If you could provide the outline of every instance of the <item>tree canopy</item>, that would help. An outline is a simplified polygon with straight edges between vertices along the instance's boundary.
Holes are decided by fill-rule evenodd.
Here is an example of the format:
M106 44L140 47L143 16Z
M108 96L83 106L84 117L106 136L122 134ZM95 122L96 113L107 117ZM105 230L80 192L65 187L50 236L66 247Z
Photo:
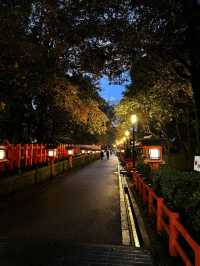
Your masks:
M0 1L0 63L0 113L1 137L14 141L27 141L35 139L39 141L60 141L64 135L66 141L73 137L79 142L82 133L86 134L88 140L105 133L107 128L112 128L103 107L105 104L99 95L97 80L103 74L108 75L111 79L120 81L123 72L129 70L132 78L132 82L124 96L138 99L138 92L143 91L143 97L150 97L148 90L155 92L155 87L164 88L170 92L173 86L177 99L179 92L176 86L187 87L192 93L190 99L193 109L191 116L195 116L196 125L195 129L197 142L199 142L200 102L200 23L199 19L200 9L199 0L177 0L159 1L107 0L94 1L82 0L42 0L20 1ZM164 98L163 92L158 89Z

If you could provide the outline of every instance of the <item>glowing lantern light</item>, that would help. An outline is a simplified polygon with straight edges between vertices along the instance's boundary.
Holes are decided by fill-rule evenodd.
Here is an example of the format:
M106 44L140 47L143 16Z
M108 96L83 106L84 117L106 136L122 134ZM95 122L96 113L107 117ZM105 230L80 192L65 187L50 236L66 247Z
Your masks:
M156 160L160 159L160 149L154 149L156 148L152 149L149 149L149 155L150 159L156 159Z
M2 161L6 160L6 147L4 146L0 146L0 161Z
M72 155L71 156L74 154L74 151L71 147L69 150L68 148L68 155Z
M55 158L57 155L57 149L48 149L48 157L53 158Z

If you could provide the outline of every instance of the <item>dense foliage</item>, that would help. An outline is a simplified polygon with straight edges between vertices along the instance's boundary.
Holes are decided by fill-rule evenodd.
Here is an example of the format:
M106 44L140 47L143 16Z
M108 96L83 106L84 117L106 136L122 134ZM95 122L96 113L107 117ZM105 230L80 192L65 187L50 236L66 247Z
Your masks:
M200 111L199 105L200 79L200 48L200 31L200 20L198 19L200 15L200 6L199 1L158 1L133 1L135 12L135 20L134 25L136 32L130 42L134 50L130 71L132 82L125 92L125 96L123 100L117 108L117 113L120 117L120 121L119 136L123 132L125 128L131 126L126 122L131 113L135 112L138 116L144 135L145 133L164 138L168 147L170 143L175 141L187 155L196 153L200 151L200 137L199 133ZM122 125L124 121L127 125Z
M104 104L98 95L97 79L103 74L107 74L111 79L120 78L124 71L130 70L133 83L126 92L127 97L134 97L135 93L142 90L144 99L148 103L149 93L145 94L149 89L157 87L159 92L161 87L167 92L169 87L174 88L186 86L192 93L185 103L190 110L193 105L193 111L188 114L189 122L187 126L193 129L186 134L195 134L195 145L190 142L185 149L191 146L200 150L199 132L200 110L200 48L199 19L200 5L198 0L177 0L159 1L105 0L96 1L80 0L69 1L61 0L45 1L47 0L15 1L0 1L0 62L0 112L1 138L7 138L11 141L28 141L36 139L40 141L52 140L69 139L73 137L78 141L82 135L86 139L93 139L95 134L100 135L104 130L106 118L101 111ZM151 99L156 101L155 109L166 109L167 113L162 120L162 125L153 116L156 123L156 134L167 134L164 129L168 119L175 110L167 107L163 100ZM91 111L86 110L87 115L79 119L77 114L83 114L86 105ZM61 99L67 90L67 101L63 105ZM179 90L175 89L172 99L176 98ZM180 120L178 124L186 125ZM171 105L176 107L177 101ZM185 140L185 136L178 136ZM63 85L65 89L60 89ZM169 103L169 98L165 97Z
M101 54L97 55L101 51L101 47L96 51L96 45L92 38L98 34L96 26L91 24L91 31L88 26L87 15L81 12L82 4L78 2L74 3L59 1L1 1L0 6L0 48L1 52L0 77L0 140L7 139L12 142L29 142L33 141L44 142L98 142L101 135L105 139L105 134L111 126L107 113L110 107L105 110L106 103L99 95L99 89L96 81L101 69Z
M167 167L162 167L158 172L153 180L153 187L158 195L162 196L165 200L170 208L174 210L179 212L181 216L181 220L194 235L199 235L200 231L200 174L197 172L190 172L176 171Z

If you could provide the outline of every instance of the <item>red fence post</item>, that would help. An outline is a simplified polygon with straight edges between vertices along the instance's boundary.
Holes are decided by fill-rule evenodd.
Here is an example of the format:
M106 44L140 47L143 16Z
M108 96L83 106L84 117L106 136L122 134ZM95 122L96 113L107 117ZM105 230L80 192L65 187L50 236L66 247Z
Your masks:
M16 156L16 167L19 169L21 166L21 144L17 144L15 148Z
M24 144L23 148L24 148L23 153L24 161L26 167L28 163L28 144Z
M141 180L141 199L143 203L143 199L144 189L144 183L142 179Z
M138 175L138 184L139 196L141 200L142 198L142 181L140 175Z
M156 228L158 233L162 231L162 210L164 202L164 199L162 198L158 198L157 201L157 210L156 217L157 215L156 220Z
M30 166L34 165L33 164L33 144L30 144L30 152L29 157L30 155L29 163L30 161Z
M7 144L7 154L8 164L8 168L9 170L13 170L14 166L14 162L15 158L14 149L14 147L15 149L14 144Z
M147 201L147 190L146 185L147 184L143 183L143 203L145 204Z
M42 161L42 144L40 144L39 157L39 162L41 165Z
M198 247L195 251L195 266L200 266L200 246L198 246Z
M153 200L152 191L153 190L149 189L148 200L148 214L150 217L153 213Z
M175 248L176 242L178 235L178 233L176 229L176 223L179 217L179 215L180 214L176 213L170 211L169 216L169 252L171 256L177 256L177 253Z
M134 188L137 192L137 174L138 173L134 172L133 171L132 176Z

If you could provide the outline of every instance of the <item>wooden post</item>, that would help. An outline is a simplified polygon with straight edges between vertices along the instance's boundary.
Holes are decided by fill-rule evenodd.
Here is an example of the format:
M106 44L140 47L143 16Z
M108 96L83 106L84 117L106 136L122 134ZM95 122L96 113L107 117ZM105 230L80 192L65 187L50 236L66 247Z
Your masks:
M170 211L169 216L169 252L171 256L177 256L177 253L175 249L176 242L178 235L175 224L176 224L178 217L179 219L179 215L180 214L176 213Z
M73 166L73 160L71 154L69 157L69 165L71 169Z
M14 166L15 154L15 149L14 144L8 144L7 147L7 154L8 164L8 168L9 170L13 170Z
M30 150L29 157L30 155L29 162L30 166L34 165L33 164L33 144L30 144Z
M164 200L163 198L158 198L157 201L157 206L156 221L156 228L158 233L160 233L162 230L162 211Z
M152 191L153 190L149 189L148 198L148 214L150 217L153 213L152 208L153 210L153 200Z
M21 144L17 144L15 148L16 154L16 166L19 170L21 167Z
M24 151L23 155L24 153L24 159L25 165L27 168L28 162L28 144L24 144Z
M146 192L147 188L146 190L146 185L147 184L143 183L143 203L146 204L147 202L147 190Z
M138 194L139 192L139 174L137 173L135 173L136 186L136 190Z
M34 164L37 165L38 163L38 144L35 144L35 157Z
M52 157L50 160L50 165L51 177L54 177L55 175L55 167L54 160Z
M195 251L195 266L200 266L200 246L198 246Z
M40 144L39 149L39 162L41 165L42 161L42 144Z

